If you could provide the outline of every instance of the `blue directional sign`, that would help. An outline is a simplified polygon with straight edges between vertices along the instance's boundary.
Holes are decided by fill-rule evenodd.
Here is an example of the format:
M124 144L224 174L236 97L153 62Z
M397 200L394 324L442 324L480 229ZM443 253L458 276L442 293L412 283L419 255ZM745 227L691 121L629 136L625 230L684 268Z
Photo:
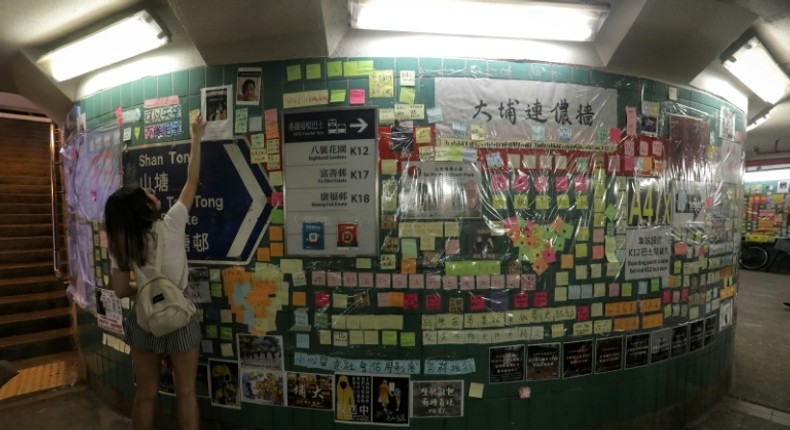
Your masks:
M249 142L242 138L231 141L202 142L202 160L199 185L187 224L186 233L187 258L191 263L204 264L245 264L250 261L267 227L272 208L270 203L272 190L265 173L258 164L250 164ZM135 183L153 190L161 202L163 212L175 203L186 180L190 142L181 142L128 148L123 154L124 184Z

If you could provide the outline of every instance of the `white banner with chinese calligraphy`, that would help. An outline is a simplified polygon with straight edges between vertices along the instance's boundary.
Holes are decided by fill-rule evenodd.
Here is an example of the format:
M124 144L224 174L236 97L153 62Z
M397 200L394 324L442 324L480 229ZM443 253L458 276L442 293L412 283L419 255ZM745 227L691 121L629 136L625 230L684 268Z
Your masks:
M609 128L617 127L617 90L580 85L545 82L465 78L436 78L435 83L435 106L441 109L442 121L436 124L437 136L445 137L460 137L477 136L484 139L528 139L540 141L609 142Z

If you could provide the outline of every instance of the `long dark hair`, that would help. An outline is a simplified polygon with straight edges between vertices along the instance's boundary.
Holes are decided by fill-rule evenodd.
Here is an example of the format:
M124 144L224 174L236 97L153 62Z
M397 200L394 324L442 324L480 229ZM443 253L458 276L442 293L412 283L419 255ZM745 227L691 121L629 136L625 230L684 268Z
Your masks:
M115 258L120 270L130 271L132 262L142 267L147 262L148 240L153 223L162 217L154 204L142 188L135 185L121 187L109 197L105 205L104 218L110 253Z

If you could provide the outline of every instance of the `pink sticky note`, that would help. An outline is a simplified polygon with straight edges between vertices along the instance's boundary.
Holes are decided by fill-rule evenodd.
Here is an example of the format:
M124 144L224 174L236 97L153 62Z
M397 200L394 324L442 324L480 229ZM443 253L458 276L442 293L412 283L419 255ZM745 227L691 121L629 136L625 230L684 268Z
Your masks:
M490 289L490 277L487 275L477 275L476 278L476 289Z
M672 302L675 303L679 303L680 301L680 291L673 291L672 296Z
M267 124L274 123L278 122L277 108L271 108L273 109L268 109L264 111L264 122Z
M474 276L461 276L460 279L460 289L463 290L470 290L474 289L475 285Z
M610 283L609 286L609 296L612 297L616 297L620 295L620 287L619 283Z
M516 293L514 296L514 307L517 309L523 309L528 308L528 294L526 293Z
M621 130L618 128L610 128L609 133L609 141L612 142L619 142L621 139Z
M599 260L604 258L604 246L602 245L594 245L592 248L592 258L595 260Z
M391 275L387 273L377 273L376 276L376 287L379 288L390 288L391 286Z
M518 192L527 192L529 189L529 176L525 175L515 175L513 178L512 187L513 191Z
M508 181L507 176L500 174L495 174L491 176L491 186L494 191L502 191L507 190L508 186Z
M331 287L337 286L341 286L342 284L342 276L341 272L328 272L327 275L327 285Z
M587 191L588 184L587 177L585 176L574 176L573 181L574 179L574 191L578 193L583 193Z
M343 286L346 287L356 287L358 284L357 273L355 272L343 272Z
M408 274L409 282L409 289L425 289L425 276L422 274Z
M554 249L552 248L547 248L542 251L541 255L544 261L549 264L556 262L556 253Z
M649 156L650 149L649 146L649 142L648 142L644 140L640 140L639 146L639 150L640 156L645 157Z
M557 176L555 182L555 187L557 192L567 192L569 188L569 180L567 176Z
M533 303L534 307L539 307L537 308L546 307L548 303L548 293L544 291L540 291L542 292L535 292L533 296Z
M671 299L671 291L669 290L663 290L662 293L662 302L663 304L667 304L670 303Z
M653 156L659 158L663 156L663 152L664 146L663 142L658 140L654 140L652 143L652 152Z
M271 205L274 207L278 207L283 206L283 193L281 192L272 192L271 195Z
M593 229L593 242L596 243L603 243L605 240L605 230L602 228L597 228Z
M634 170L635 166L635 158L633 157L627 156L625 157L624 158L624 169L626 172L630 172Z
M521 285L520 286L521 282L520 275L516 274L510 274L506 276L506 280L507 288L510 289L519 289Z
M349 104L352 105L365 105L365 89L350 89Z
M358 286L364 288L374 287L374 274L370 272L359 272L358 275Z
M705 247L703 246L699 246L697 251L699 256L702 257L706 256L705 255Z
M491 288L494 289L504 289L505 287L505 275L492 275L491 278Z
M317 308L324 308L329 306L330 297L328 293L326 292L316 292L314 295L314 300L316 309Z
M534 180L535 182L535 188L537 192L548 192L549 180L548 176L540 175L541 176L536 176Z
M688 302L689 290L686 288L685 288L681 290L681 302Z
M674 245L674 253L675 255L684 256L687 254L687 244L684 242L676 242Z
M403 310L413 310L417 309L419 305L418 300L418 295L414 293L408 293L404 294L403 303Z
M445 275L442 280L443 285L443 289L448 290L457 290L458 288L458 278L457 276Z
M635 143L632 139L627 141L623 142L623 155L628 156L634 156L636 155L635 150Z
M393 274L392 277L392 287L396 289L404 289L408 287L408 278L406 274Z
M529 291L530 290L535 290L536 286L536 274L521 274L521 289Z
M589 320L590 314L590 309L588 305L584 305L582 306L577 306L576 312L578 321L585 321Z
M425 309L431 311L437 311L441 310L441 296L438 294L429 294L425 296Z
M626 132L628 136L636 136L636 126L637 122L636 107L626 107Z
M440 289L441 287L441 276L439 275L427 275L426 278L426 288L429 289Z
M473 295L470 299L470 310L474 312L478 311L482 311L486 308L485 304L485 300L484 296L480 295Z
M326 284L326 272L324 271L313 271L311 275L311 284L314 286L325 286Z

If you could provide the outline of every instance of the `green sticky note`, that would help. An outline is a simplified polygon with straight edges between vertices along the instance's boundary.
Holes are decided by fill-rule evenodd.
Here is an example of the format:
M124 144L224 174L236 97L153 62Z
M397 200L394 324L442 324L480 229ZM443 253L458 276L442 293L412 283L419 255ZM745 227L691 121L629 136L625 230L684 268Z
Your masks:
M283 225L284 221L284 214L282 209L274 209L271 214L271 224Z
M536 198L536 209L539 210L547 210L549 209L551 198L547 195L537 195Z
M513 194L514 209L527 209L528 207L528 194L524 193ZM456 147L452 147L450 148L454 148Z
M614 205L610 203L606 208L604 212L606 216L610 221L614 221L617 215L617 209Z
M211 339L216 339L218 336L218 327L215 325L206 325L205 328L205 332L206 338Z
M560 194L558 195L557 196L557 209L561 210L565 210L569 209L570 205L570 198L568 194Z
M365 60L363 61L359 61L358 64L358 73L361 74L367 75L374 71L374 65L373 60Z
M405 238L401 240L401 250L403 258L417 258L418 254L416 239L409 239Z
M327 77L339 77L343 76L343 63L340 61L331 61L326 63L327 69Z
M311 79L320 79L321 77L321 66L318 62L314 64L307 64L306 67L306 79L310 80Z
M211 283L210 286L210 293L211 297L215 297L219 298L223 297L223 295L222 284L215 283Z
M221 340L226 341L232 341L233 339L233 331L231 327L221 327L220 332Z
M357 76L358 74L358 62L354 61L343 62L343 72L345 77L350 77Z
M578 194L577 193L575 202L576 204L576 209L579 210L587 210L589 207L588 199L588 195L586 194Z
M492 196L492 207L497 210L506 210L507 208L507 200L505 194L501 193L497 193Z
M633 284L630 282L623 282L621 288L621 296L624 297L629 297L633 295Z
M334 103L343 102L346 100L346 90L344 89L332 89L330 95L330 103Z
M301 78L301 65L297 64L293 65L287 66L287 80L289 81L300 80Z
M560 252L564 252L566 248L567 240L563 238L557 238L554 243L554 247L555 251Z
M416 346L416 342L415 333L413 332L402 332L400 338L400 345L403 347L412 347Z
M651 280L651 292L657 292L660 290L660 286L659 279L655 278Z
M561 228L561 236L565 239L571 239L573 235L574 231L574 229L573 225L569 223L565 223Z
M588 254L588 245L585 243L577 243L575 248L575 252L576 258L587 258Z
M415 91L413 87L401 87L400 93L399 102L405 104L414 104L415 98Z
M381 344L384 345L396 346L398 343L398 332L391 330L386 330L381 332Z

